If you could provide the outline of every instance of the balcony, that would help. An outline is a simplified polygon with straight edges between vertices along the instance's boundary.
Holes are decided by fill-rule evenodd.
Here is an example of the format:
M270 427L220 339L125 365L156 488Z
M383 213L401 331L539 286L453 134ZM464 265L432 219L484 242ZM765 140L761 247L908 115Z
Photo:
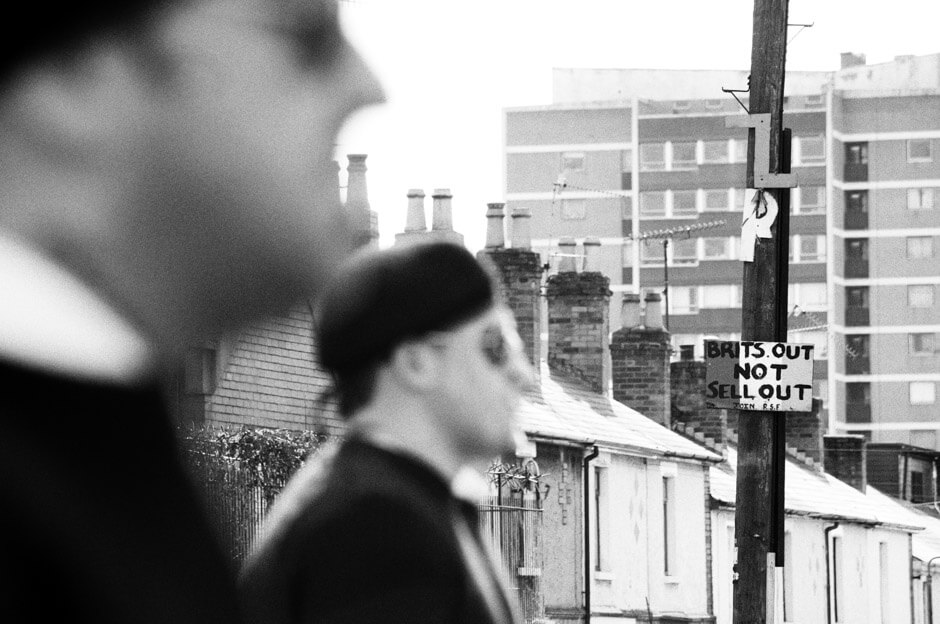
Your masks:
M845 405L845 417L847 423L871 423L871 407L870 403L860 402L851 402L847 401Z
M845 164L843 176L845 182L861 182L868 181L868 163L847 163Z
M845 313L845 324L848 326L868 326L870 323L870 311L868 307L847 307Z
M869 264L867 258L855 258L847 257L845 261L844 277L849 278L865 278L869 277Z

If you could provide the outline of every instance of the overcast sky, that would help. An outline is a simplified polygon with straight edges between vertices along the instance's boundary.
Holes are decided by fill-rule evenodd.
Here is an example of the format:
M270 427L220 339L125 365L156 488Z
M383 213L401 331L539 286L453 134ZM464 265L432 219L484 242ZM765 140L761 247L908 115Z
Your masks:
M484 244L486 202L504 201L502 162L502 112L503 107L550 104L552 67L606 67L687 69L750 69L752 0L589 0L567 1L543 0L351 0L340 3L344 30L378 75L386 90L388 103L354 116L339 139L336 156L345 170L347 153L367 153L369 200L378 215L382 246L389 245L404 227L408 188L425 188L429 223L432 189L452 189L455 228L465 235L468 247L475 251ZM789 70L838 70L840 52L865 53L869 64L889 61L898 55L940 53L938 30L940 3L932 0L790 0L789 23L814 23L810 29L790 28L786 63Z

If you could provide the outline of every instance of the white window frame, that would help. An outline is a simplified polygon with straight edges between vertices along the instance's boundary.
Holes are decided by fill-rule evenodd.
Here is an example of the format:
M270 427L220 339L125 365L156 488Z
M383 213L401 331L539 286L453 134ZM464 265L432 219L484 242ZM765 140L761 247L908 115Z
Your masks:
M646 218L665 218L669 212L668 199L666 191L643 191L639 193L639 215L641 219ZM650 213L645 212L645 207L647 200L654 196L662 196L662 212Z
M934 248L933 236L910 236L906 238L906 258L914 260L930 259L935 257Z
M931 139L924 138L922 139L908 139L906 143L906 149L907 161L908 163L931 162L933 161L932 152L932 143ZM912 146L919 144L923 144L926 143L927 149L927 156L912 156Z
M677 468L675 464L664 462L661 466L662 486L662 503L663 523L662 528L663 550L663 571L666 578L676 576L680 566L680 560L677 541L678 533L677 527L678 521L677 478Z
M670 148L669 161L670 165L669 169L674 171L679 170L688 170L695 169L698 163L697 156L697 141L676 141L669 143ZM691 146L692 152L690 160L677 160L676 155L676 145Z
M799 214L820 214L825 213L826 205L826 191L825 186L813 185L800 188L800 197ZM818 203L808 203L807 198L814 194L816 195L815 201ZM816 193L807 193L812 189Z
M695 190L673 190L670 192L671 198L669 215L673 217L694 217L699 213L698 200L698 192ZM691 211L684 209L681 213L677 211L677 196L686 197L691 196L693 201Z
M733 199L728 189L704 189L703 193L702 212L721 212L728 211L733 205ZM724 199L722 206L718 208L710 207L708 205L708 198L710 194L713 196L723 195Z
M671 314L698 314L700 309L698 301L699 301L698 286L672 286L669 290L669 310ZM678 293L683 293L684 297L683 306L678 306Z
M799 137L799 163L804 165L811 164L824 163L826 159L826 150L825 137L822 135L806 136ZM819 154L807 158L806 147L809 142L814 143L818 141L820 145Z
M726 139L720 140L702 140L702 158L701 162L704 164L723 164L731 162L730 149L730 142ZM722 156L716 159L708 157L708 145L722 145Z
M932 356L938 353L937 346L937 334L933 332L911 332L909 335L909 354L916 357L928 356ZM917 344L922 341L927 344L923 345ZM917 337L928 337L922 339Z
M563 171L579 172L584 171L585 165L585 152L568 151L570 152L563 152L561 158L562 162L561 167Z
M669 246L669 254L670 264L676 266L691 266L698 265L698 261L700 256L697 238L684 239L680 238L671 240ZM688 245L692 245L692 252L691 256L676 256L677 244Z
M586 207L586 199L580 198L573 198L569 199L562 199L560 212L562 220L570 221L586 219L587 214Z
M728 237L703 237L702 250L701 256L702 260L729 260L733 259L733 246L732 239ZM708 251L709 241L716 242L720 241L722 244L723 250L720 255L709 255Z
M935 290L933 285L929 284L923 285L908 285L908 307L919 309L933 307L935 300ZM929 301L922 304L916 304L912 303L912 298L918 298L926 295L926 293L929 293Z
M747 159L747 139L738 139L731 139L730 152L729 150L730 161L734 163L744 163Z

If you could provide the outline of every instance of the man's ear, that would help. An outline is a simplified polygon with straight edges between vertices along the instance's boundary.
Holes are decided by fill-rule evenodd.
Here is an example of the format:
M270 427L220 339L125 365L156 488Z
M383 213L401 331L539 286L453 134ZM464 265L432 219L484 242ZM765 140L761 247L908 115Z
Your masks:
M391 370L401 383L408 387L418 391L430 390L437 383L439 367L438 351L429 345L418 341L409 341L399 344L393 351L390 360Z
M49 155L72 161L106 158L115 147L128 144L128 138L141 131L149 116L144 113L152 104L152 89L132 47L116 41L84 50L68 61L38 61L17 78L13 102L21 120L20 133Z

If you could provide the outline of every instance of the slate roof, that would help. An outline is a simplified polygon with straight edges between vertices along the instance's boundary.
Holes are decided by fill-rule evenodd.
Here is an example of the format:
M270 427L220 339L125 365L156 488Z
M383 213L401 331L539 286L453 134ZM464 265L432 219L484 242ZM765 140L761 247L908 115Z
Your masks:
M685 438L620 402L593 391L581 382L549 370L548 365L542 364L540 384L526 396L521 409L522 422L527 433L536 436L618 448L648 454L715 462L721 461L721 456Z
M788 460L786 465L785 486L785 504L787 513L836 521L846 521L864 524L885 526L910 531L919 531L925 526L895 501L868 496L827 473L810 470L796 462ZM711 467L711 496L724 505L735 506L737 448L729 445L727 449L727 462Z
M920 510L908 503L890 497L869 485L866 490L866 497L880 505L890 505L898 508L898 513L903 514L909 523L921 526L925 529L912 535L912 553L914 557L926 563L933 557L940 557L940 518Z

